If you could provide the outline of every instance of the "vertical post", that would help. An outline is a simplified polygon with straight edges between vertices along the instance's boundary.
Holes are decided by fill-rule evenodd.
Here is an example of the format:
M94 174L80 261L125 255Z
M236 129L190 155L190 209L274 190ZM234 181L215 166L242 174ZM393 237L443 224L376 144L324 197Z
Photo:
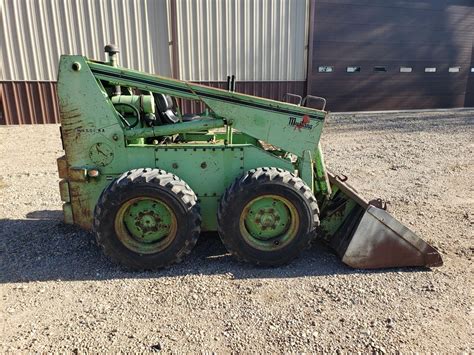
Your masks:
M313 46L315 26L316 8L315 0L308 0L309 12L307 28L308 32L308 41L307 46L308 50L307 55L307 65L305 93L303 96L305 96L312 93L311 88L311 82L310 77L313 68L312 64L313 58L313 50L314 46Z
M232 145L233 137L232 127L231 124L227 124L226 127L226 140L227 144Z
M179 64L178 36L177 17L177 11L176 0L170 0L170 8L169 15L171 26L171 39L170 43L172 47L171 46L172 66L172 76L176 79L180 79Z
M229 91L235 92L235 75L232 75L231 84L231 90Z
M118 66L117 53L119 53L119 49L116 45L112 44L109 44L105 46L104 51L108 54L109 60L109 65L113 67L117 67ZM120 95L121 93L121 87L118 85L116 85L112 94L114 96Z
M172 78L180 80L179 59L178 36L177 11L177 7L176 0L169 0L169 5L170 5L168 18L169 18L171 30L171 37L170 41L171 49L171 54ZM177 107L182 108L184 104L184 99L177 98Z

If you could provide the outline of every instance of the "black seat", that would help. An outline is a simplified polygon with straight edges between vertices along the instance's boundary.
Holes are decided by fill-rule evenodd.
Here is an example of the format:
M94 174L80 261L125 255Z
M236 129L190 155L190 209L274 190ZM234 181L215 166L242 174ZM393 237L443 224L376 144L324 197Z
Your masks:
M175 100L171 96L163 94L155 94L155 100L157 108L158 113L164 124L170 124L179 122L179 118L177 113L176 106L177 106ZM182 116L184 122L192 121L201 117L195 114L186 114Z

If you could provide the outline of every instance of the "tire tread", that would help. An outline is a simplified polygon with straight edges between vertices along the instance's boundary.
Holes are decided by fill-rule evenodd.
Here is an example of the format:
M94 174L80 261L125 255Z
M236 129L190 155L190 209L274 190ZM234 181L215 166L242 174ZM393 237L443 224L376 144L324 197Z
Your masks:
M232 204L235 196L237 196L243 191L244 187L248 188L254 185L258 185L264 182L279 181L285 184L291 185L295 189L300 191L308 202L313 216L314 228L313 233L316 233L316 230L319 225L319 209L317 201L311 190L303 180L292 173L284 169L271 167L260 167L262 168L252 169L248 171L242 176L236 179L225 192L222 197L217 212L218 228L218 232L224 245L231 255L235 257L238 261L247 263L251 262L258 265L263 265L262 261L249 260L239 249L234 247L232 243L228 239L225 232L222 227L225 222L223 214L226 210L232 208ZM300 251L310 248L313 238L308 238L307 242ZM288 260L281 264L286 264L292 260Z
M114 263L124 264L124 262L120 257L109 245L106 241L106 236L100 230L100 222L105 210L105 205L111 194L115 194L120 189L127 188L131 185L145 184L156 184L167 189L180 199L190 215L190 219L193 221L192 228L183 248L176 254L173 260L169 261L164 267L181 262L185 256L189 254L197 242L200 234L201 218L200 210L195 192L185 182L175 175L160 169L142 168L128 171L124 173L110 184L107 188L103 190L94 211L93 232L95 233L97 243L107 257ZM126 263L125 266L135 270L144 270L138 263Z

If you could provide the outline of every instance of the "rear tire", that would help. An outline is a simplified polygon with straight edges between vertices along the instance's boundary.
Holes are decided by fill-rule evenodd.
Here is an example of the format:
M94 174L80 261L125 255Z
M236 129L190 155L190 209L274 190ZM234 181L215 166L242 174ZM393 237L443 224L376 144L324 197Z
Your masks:
M299 255L301 251L309 247L319 223L319 211L317 202L311 190L302 180L291 173L282 169L265 167L250 170L232 184L226 191L221 200L218 211L218 231L223 243L229 252L238 260L264 266L274 266L287 264Z
M116 179L103 191L95 208L93 229L96 235L97 242L107 256L113 261L135 270L152 269L162 268L181 261L183 257L189 253L195 245L200 233L201 218L196 195L187 184L176 176L163 170L155 169L134 169L126 172Z

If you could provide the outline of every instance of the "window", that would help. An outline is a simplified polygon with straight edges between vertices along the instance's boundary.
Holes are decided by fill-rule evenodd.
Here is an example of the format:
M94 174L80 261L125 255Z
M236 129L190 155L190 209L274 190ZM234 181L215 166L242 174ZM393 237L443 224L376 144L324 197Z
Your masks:
M474 67L471 67L471 73L474 73Z
M387 68L384 66L375 66L374 68L374 72L387 72Z
M424 71L428 73L432 73L436 72L436 67L425 67L425 70Z
M408 67L402 66L400 68L400 72L403 73L411 73L412 71L412 67Z
M361 68L357 66L349 66L346 68L346 72L351 73L360 72L361 70Z
M449 67L448 72L451 73L456 73L460 72L460 69L462 68L458 67Z
M333 67L331 66L319 66L318 68L318 72L327 73L333 72Z

